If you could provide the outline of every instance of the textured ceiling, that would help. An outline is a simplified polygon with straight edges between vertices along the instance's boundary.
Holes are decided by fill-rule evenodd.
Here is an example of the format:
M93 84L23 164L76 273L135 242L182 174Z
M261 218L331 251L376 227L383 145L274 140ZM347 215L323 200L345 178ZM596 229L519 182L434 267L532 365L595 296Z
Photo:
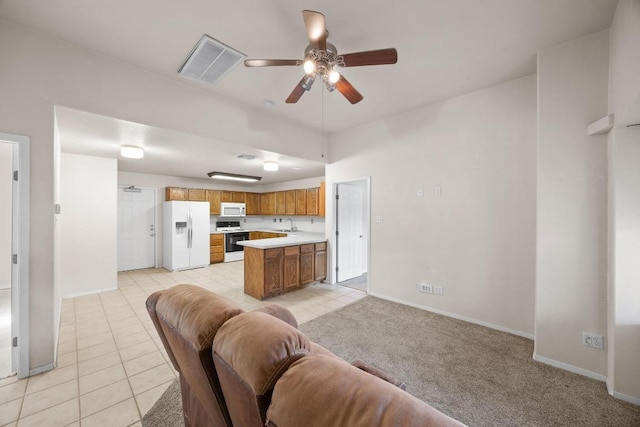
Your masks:
M536 69L536 55L539 50L609 27L618 0L431 0L392 2L379 0L335 1L248 0L236 2L209 0L172 1L168 0L1 0L0 16L86 48L244 104L256 107L310 127L331 132L356 126L425 105L534 73ZM296 104L285 104L284 100L304 74L302 67L235 68L214 86L183 79L176 72L203 33L207 34L253 58L301 59L307 43L301 9L317 10L325 14L329 40L342 53L393 47L398 50L398 64L349 68L342 73L365 96L362 102L352 105L337 92L328 93L318 83ZM265 107L264 100L273 100L273 107Z

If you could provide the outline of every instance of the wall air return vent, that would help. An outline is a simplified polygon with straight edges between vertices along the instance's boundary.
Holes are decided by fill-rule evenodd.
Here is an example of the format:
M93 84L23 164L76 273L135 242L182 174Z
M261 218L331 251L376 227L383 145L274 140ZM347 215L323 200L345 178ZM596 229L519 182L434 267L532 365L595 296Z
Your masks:
M221 78L236 65L247 56L206 35L204 35L193 49L183 64L178 71L181 76L200 81L210 83L214 83Z

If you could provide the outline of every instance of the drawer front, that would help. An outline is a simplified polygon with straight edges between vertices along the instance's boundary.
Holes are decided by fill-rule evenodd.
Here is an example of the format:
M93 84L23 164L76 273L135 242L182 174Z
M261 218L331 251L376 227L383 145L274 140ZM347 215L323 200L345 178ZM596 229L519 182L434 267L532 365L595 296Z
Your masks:
M314 244L306 244L304 245L300 245L300 251L301 253L305 253L314 252Z
M315 246L315 251L326 251L326 242L322 242L324 243L316 243Z
M210 246L210 254L212 254L216 253L216 254L220 253L224 253L224 250L222 246Z
M224 260L224 253L211 253L210 256L210 263L214 263L223 262Z
M271 249L266 249L265 252L265 260L281 258L283 253L283 249L281 248L275 248Z
M290 246L284 248L284 256L297 255L298 255L300 251L300 247L298 246Z
M210 245L223 245L224 243L224 234L210 234Z

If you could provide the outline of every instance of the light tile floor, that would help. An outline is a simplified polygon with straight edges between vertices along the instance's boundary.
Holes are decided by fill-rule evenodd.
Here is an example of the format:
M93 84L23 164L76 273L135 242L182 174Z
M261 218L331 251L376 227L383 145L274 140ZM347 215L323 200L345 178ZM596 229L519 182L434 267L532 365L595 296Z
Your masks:
M118 273L118 290L64 300L62 306L57 367L51 371L22 380L12 377L0 381L0 426L141 426L141 418L153 405L176 376L147 312L145 306L146 297L157 290L164 289L180 283L196 284L223 295L237 303L246 310L252 310L271 303L278 303L290 309L300 324L351 303L365 296L363 292L339 286L317 282L300 290L262 301L243 294L243 262L234 262L213 265L205 268L172 273L162 269L149 269Z

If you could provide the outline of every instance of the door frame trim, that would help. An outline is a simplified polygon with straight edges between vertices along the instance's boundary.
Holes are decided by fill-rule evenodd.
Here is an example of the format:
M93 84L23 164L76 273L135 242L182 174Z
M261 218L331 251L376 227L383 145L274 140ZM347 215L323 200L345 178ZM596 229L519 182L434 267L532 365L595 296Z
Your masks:
M29 364L30 348L30 337L29 333L30 321L29 299L30 285L29 279L30 259L30 248L29 244L30 234L30 158L31 140L28 136L0 133L0 141L10 143L18 150L14 152L13 168L16 166L16 156L19 174L17 194L12 194L12 203L17 213L16 218L12 218L12 235L17 236L17 240L12 238L12 252L18 255L18 262L15 276L12 272L12 292L17 289L17 315L12 311L12 321L17 320L18 328L17 362L12 360L12 366L15 362L18 378L27 378L30 374Z
M336 233L338 230L338 220L337 216L338 205L335 201L337 190L339 184L348 184L356 182L365 182L364 191L366 199L363 204L365 213L363 229L366 233L367 241L365 247L366 252L367 286L367 294L370 292L371 264L371 176L362 177L336 181L331 184L331 201L332 210L331 215L332 221L331 231L328 239L331 252L330 256L331 264L328 270L328 281L332 284L337 284L335 270L338 265Z

